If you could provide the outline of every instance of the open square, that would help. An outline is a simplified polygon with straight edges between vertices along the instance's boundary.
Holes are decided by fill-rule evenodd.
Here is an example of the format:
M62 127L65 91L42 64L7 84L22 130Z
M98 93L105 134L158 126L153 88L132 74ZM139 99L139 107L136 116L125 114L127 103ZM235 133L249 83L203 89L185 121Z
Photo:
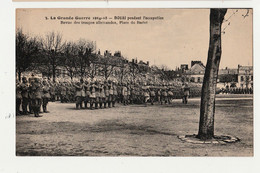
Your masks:
M28 155L69 156L172 156L253 156L253 99L252 95L218 95L216 101L215 128L216 134L237 136L241 142L230 144L198 144L186 143L177 138L178 135L188 135L197 134L199 121L199 109L200 99L190 99L187 105L181 103L180 99L174 100L172 104L164 105L157 104L145 106L143 105L133 105L125 106L121 104L117 104L115 108L92 110L75 110L75 104L55 102L50 102L49 107L50 113L43 114L42 118L36 118L31 115L16 117L16 134L17 148L16 152L18 156Z

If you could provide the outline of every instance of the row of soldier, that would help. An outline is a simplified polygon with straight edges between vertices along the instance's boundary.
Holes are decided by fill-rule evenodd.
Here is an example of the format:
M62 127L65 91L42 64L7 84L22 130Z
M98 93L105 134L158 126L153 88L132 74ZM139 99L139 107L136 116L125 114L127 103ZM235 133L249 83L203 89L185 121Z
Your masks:
M77 109L83 109L90 108L88 109L109 108L115 106L116 102L120 102L126 105L136 103L143 103L147 105L148 100L153 106L154 102L158 102L161 104L167 103L171 103L171 101L176 95L173 90L173 85L156 85L152 84L146 85L127 83L118 83L115 81L107 80L109 81L99 81L97 80L93 82L85 81L82 79L78 82L60 82L54 83L50 81L45 79L41 80L32 76L28 82L26 77L22 77L22 84L18 80L16 84L17 93L16 106L16 110L17 114L28 114L33 113L38 118L41 106L44 112L48 112L47 107L48 101L53 101L60 100L62 103L67 102L75 102ZM183 103L187 103L187 99L190 92L186 89L183 95ZM20 107L22 104L22 111L20 111Z
M100 81L90 82L86 81L84 82L82 78L81 80L73 85L75 89L76 108L79 109L85 108L96 109L101 108L114 107L116 102L117 103L121 102L125 105L136 103L144 103L146 106L148 101L153 105L155 101L156 101L162 104L167 103L171 103L171 101L174 97L173 86L171 85L155 86L154 84L146 85L134 85L130 83L121 83L119 84L115 81L107 80L109 81ZM186 89L184 93L185 97L185 103L187 103L187 96L189 95L189 91Z
M50 87L47 81L45 79L41 82L39 78L35 78L33 75L28 81L26 77L22 77L22 83L20 83L17 79L16 84L16 114L18 115L22 114L25 115L30 114L34 114L35 117L42 117L39 115L41 107L42 107L44 113L48 113L47 108L48 101L51 99L50 93L51 91ZM22 111L19 110L22 105Z
M253 88L249 87L251 88L222 88L219 92L219 93L226 94L253 94Z

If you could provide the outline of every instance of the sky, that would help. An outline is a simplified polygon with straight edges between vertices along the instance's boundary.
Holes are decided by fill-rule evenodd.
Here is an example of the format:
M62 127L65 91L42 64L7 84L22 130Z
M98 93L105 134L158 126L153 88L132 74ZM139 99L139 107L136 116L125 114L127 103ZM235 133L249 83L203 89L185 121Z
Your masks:
M209 9L17 9L16 14L16 28L22 28L24 32L32 36L44 37L47 33L52 31L62 33L64 41L75 41L81 38L89 40L96 41L97 48L103 52L108 49L113 53L119 49L126 58L130 59L137 58L138 60L149 61L151 65L164 65L173 70L181 64L190 64L192 60L200 60L206 65L209 43ZM223 23L222 28L228 25L225 30L225 34L222 34L222 54L220 68L237 68L238 64L243 65L252 65L252 52L253 48L252 41L252 22L253 14L251 10L245 19L242 15L247 13L247 9L240 9L234 15L233 13L237 10L229 9L225 17L228 21ZM114 25L94 25L60 24L60 20L50 20L50 16L55 17L61 16L64 17L74 16L91 17L102 17L107 16L112 18L115 16L123 16L132 17L134 16L163 17L163 20L148 21L148 24L138 24L132 25L128 24ZM49 17L47 21L45 17Z

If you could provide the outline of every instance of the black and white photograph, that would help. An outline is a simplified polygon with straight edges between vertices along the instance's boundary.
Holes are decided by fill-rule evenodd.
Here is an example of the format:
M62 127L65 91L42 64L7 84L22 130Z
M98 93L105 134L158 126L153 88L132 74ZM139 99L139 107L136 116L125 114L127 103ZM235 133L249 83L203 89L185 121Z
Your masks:
M20 157L25 156L121 156L206 157L254 157L254 121L253 104L254 100L253 41L253 8L113 8L108 9L94 8L69 8L17 8L16 13L15 40L15 79L16 83L15 122L16 126L15 143L15 155Z

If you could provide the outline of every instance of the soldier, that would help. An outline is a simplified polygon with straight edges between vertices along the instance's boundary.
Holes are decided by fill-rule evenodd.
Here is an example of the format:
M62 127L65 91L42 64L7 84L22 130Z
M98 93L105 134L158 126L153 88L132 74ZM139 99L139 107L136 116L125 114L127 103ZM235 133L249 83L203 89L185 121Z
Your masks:
M108 107L111 108L111 104L113 100L112 101L113 97L113 85L109 79L108 84L108 90L109 94L108 99Z
M62 100L61 99L61 88L63 84L60 82L58 83L56 83L55 86L55 94L56 98L54 98L58 101Z
M23 110L22 114L24 115L28 115L29 113L27 110L27 108L29 100L29 93L28 95L29 86L27 80L26 76L25 78L24 76L22 79L22 84L20 85L22 92L21 91L22 97L22 112Z
M162 95L161 104L163 104L163 101L166 105L167 101L167 89L165 85L164 84L162 91Z
M131 86L128 82L127 85L127 105L131 103Z
M151 105L155 104L154 103L155 95L155 89L153 84L152 87L150 89L150 95Z
M117 88L117 92L118 96L117 97L117 101L118 103L122 103L123 102L122 99L122 88L121 83L118 83Z
M172 103L173 95L174 97L172 90L171 92L171 88L168 88L168 93L167 91L168 99L168 103L171 104Z
M122 91L123 99L123 104L126 105L127 105L127 98L128 94L126 85L127 84L123 83Z
M42 117L39 114L40 111L41 101L42 98L41 97L42 93L41 95L41 86L39 82L39 79L38 78L34 78L31 83L30 89L31 91L31 104L34 114L35 117Z
M19 80L16 80L16 115L21 115L20 107L22 102L22 90Z
M107 81L104 81L104 88L105 98L104 107L105 109L107 105L109 100L109 90L108 86Z
M54 83L52 83L49 79L49 81L50 87L49 85L50 89L50 95L51 99L49 99L53 102L55 102L55 87Z
M162 104L162 93L160 92L162 92L161 89L162 88L158 88L157 94L157 98L158 102Z
M98 109L99 100L100 94L100 85L98 81L95 81L95 88L96 86L95 90L96 94L94 95L96 95L95 104L95 109Z
M93 109L93 105L95 101L96 97L96 93L95 88L96 90L96 84L95 86L94 82L91 83L90 92L91 92L90 97L90 109L92 110Z
M187 85L186 83L185 86L184 84L182 88L183 90L183 102L182 100L183 104L187 104L190 91L190 89Z
M61 83L60 88L59 86L60 90L60 97L61 103L67 102L66 101L66 99L67 89L65 85L65 83Z
M44 113L48 113L47 108L47 106L48 102L51 97L50 92L50 88L45 80L43 82L43 88L42 86L43 94L42 99L43 103L42 105L43 111Z
M100 86L100 91L99 104L100 108L102 108L102 104L104 104L104 109L105 107L106 97L105 92L104 85L102 82Z
M115 103L117 99L118 96L116 83L117 82L113 81L113 94L112 103L112 107L115 107Z
M148 85L147 87L145 83L145 86L143 88L143 93L145 106L147 106L147 103L149 99L150 95L149 96L150 89L149 91Z
M88 81L86 81L84 87L85 91L85 95L84 104L85 109L87 109L87 103L90 102L90 93L91 95L90 90L90 83L89 85Z
M82 105L83 99L81 99L85 97L85 94L83 90L83 83L84 83L83 79L80 79L80 82L79 82L75 84L74 85L74 86L76 90L76 97L75 95L76 99L76 109L79 109L79 106L81 110L82 109Z

